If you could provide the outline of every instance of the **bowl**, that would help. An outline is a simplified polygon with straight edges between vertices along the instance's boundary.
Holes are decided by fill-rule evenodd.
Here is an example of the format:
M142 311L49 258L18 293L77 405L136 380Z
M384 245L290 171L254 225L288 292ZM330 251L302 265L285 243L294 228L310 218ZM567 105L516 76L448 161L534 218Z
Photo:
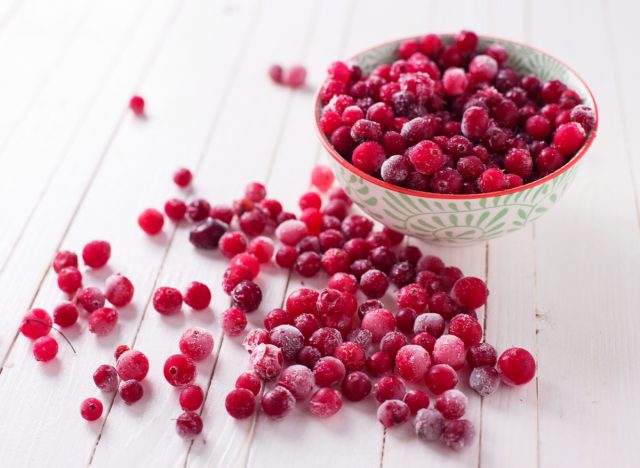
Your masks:
M585 82L570 68L555 57L529 46L508 40L480 35L479 48L495 43L505 47L509 54L508 65L520 73L533 73L542 80L559 79L580 95L584 103L594 109L596 120L593 128L579 152L561 168L542 178L515 188L486 194L452 195L428 193L404 188L389 184L358 169L340 155L332 146L320 128L320 115L322 108L318 92L315 105L316 125L321 142L328 153L331 165L339 182L350 197L370 216L389 228L429 242L450 245L466 245L490 240L518 230L542 216L558 202L575 178L578 166L595 138L598 122L597 106L592 94ZM395 40L366 50L352 57L351 61L359 65L366 76L378 65L392 62L396 57L397 45L415 37ZM443 34L442 39L446 45L454 42L454 34Z

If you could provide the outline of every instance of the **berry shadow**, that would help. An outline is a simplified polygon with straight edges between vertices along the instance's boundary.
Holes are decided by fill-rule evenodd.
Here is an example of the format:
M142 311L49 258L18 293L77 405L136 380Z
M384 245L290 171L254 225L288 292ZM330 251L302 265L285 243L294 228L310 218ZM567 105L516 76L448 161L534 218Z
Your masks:
M54 359L46 363L38 363L41 367L41 371L43 375L47 378L53 378L58 376L62 368L62 363L61 358L57 357Z
M192 311L189 318L199 326L211 325L216 322L215 317L212 307L207 307L206 309L199 311Z
M161 319L164 324L169 326L175 329L178 329L184 327L186 323L186 318L184 312L180 312L172 315L161 315Z
M109 264L97 269L90 268L86 268L83 273L85 277L92 280L91 282L100 282L100 288L103 289L103 285L106 279L110 276L114 274L115 272Z

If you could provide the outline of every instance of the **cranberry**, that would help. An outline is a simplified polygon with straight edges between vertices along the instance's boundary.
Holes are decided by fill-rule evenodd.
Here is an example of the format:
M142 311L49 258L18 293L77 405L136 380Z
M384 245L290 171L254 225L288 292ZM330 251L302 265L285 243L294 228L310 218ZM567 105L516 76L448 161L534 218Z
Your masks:
M404 401L397 399L390 399L385 401L378 407L377 414L378 421L386 428L389 428L397 425L402 424L408 420L411 414L410 408Z
M104 307L96 310L89 316L88 323L89 331L99 336L104 336L110 333L115 327L117 323L119 315L116 309Z
M153 305L155 310L162 315L171 315L177 313L181 310L183 299L182 295L179 290L171 287L160 287L153 293Z
M406 336L398 331L392 331L385 334L380 341L380 351L387 353L395 359L398 352L402 347L408 344L408 340Z
M202 404L204 399L204 395L203 391L201 387L197 385L188 385L181 390L179 397L179 403L182 409L186 411L196 411Z
M344 397L351 401L361 401L371 392L372 386L371 380L369 378L364 372L358 371L348 373L342 382L341 389Z
M362 328L369 330L372 334L372 338L374 342L380 341L385 334L395 329L395 318L391 312L385 309L376 309L366 314L362 320Z
M338 248L331 248L324 253L321 259L321 263L324 270L330 275L341 272L348 272L351 262L349 254L343 250Z
M459 173L465 180L470 181L475 181L482 173L485 169L484 163L476 156L466 156L459 159L457 163L456 167Z
M311 346L304 346L299 352L296 358L297 363L301 364L310 369L314 367L316 363L321 357L321 353L315 347Z
M480 191L485 193L490 192L500 191L506 189L506 181L505 174L498 168L493 167L485 170L478 179L478 187Z
M489 116L487 110L481 107L473 106L465 110L462 118L461 127L462 133L468 138L476 140L482 138L485 134L488 128L489 122Z
M464 70L461 68L453 67L446 70L443 76L442 81L443 86L446 93L453 96L457 96L463 94L467 87L468 83L467 77Z
M483 366L472 369L469 379L469 386L481 396L484 397L493 394L498 388L500 384L500 373L492 366Z
M251 372L245 372L240 374L236 380L235 385L236 388L241 388L249 390L256 396L258 395L262 387L261 379L255 374Z
M498 72L498 63L494 58L488 55L479 55L474 57L469 64L469 73L475 82L489 82L494 79Z
M219 247L222 254L229 258L233 258L234 256L239 254L245 252L247 247L247 241L245 236L240 232L227 232L222 235L219 240Z
M249 254L243 253L237 255L233 257L230 263L230 267L233 268L240 266L243 266L249 269L251 274L251 280L257 277L260 271L260 264L257 258Z
M396 286L400 288L413 282L415 278L415 269L411 263L406 261L404 261L395 264L392 268L389 274L389 280Z
M560 125L555 131L553 139L553 143L560 153L564 155L571 155L578 151L583 144L586 138L586 133L582 126L576 122L570 122Z
M459 314L450 321L449 326L448 333L458 337L464 342L465 346L470 346L475 344L479 344L482 338L482 327L476 320L468 315L463 314Z
M238 336L244 331L247 325L247 318L243 311L237 308L233 307L223 312L221 320L221 325L225 334L229 336Z
M349 274L344 272L338 272L333 274L329 280L328 285L329 288L337 290L341 292L345 292L355 294L357 290L358 283L354 275Z
M127 380L120 385L119 394L122 400L128 405L132 404L138 401L142 398L144 394L144 390L142 386L139 381L135 380Z
M456 194L461 193L463 185L463 178L457 170L450 168L445 168L436 172L432 177L430 186L433 193L450 194Z
M176 432L182 439L190 440L194 438L202 432L203 425L201 417L197 412L188 411L181 414L176 421Z
M207 218L199 223L189 232L189 240L195 247L200 249L209 250L217 248L221 237L228 229L228 225L214 218Z
M93 398L86 398L81 404L80 411L82 418L88 421L94 421L100 418L102 414L103 410L103 406L99 399Z
M62 302L54 308L53 313L53 322L60 326L64 328L69 327L73 325L77 322L79 313L77 307L74 303L70 302Z
M77 256L74 252L68 251L60 251L56 253L53 262L53 268L56 273L60 273L64 268L72 267L77 268L78 266L78 261Z
M384 295L389 285L389 281L386 275L380 270L371 269L365 272L360 279L360 286L363 292L370 298L379 298Z
M304 400L311 394L314 384L314 375L312 371L303 365L297 364L284 369L278 380L278 385L287 388L296 399L297 400Z
M295 248L290 246L282 245L284 246L279 247L277 251L275 256L275 260L278 265L283 268L291 268L295 263L297 259L298 254Z
M226 224L230 224L233 218L234 214L233 210L229 207L225 205L215 205L210 207L209 216L220 221Z
M311 174L311 183L322 192L326 192L333 185L335 178L334 174L329 167L323 165L319 165L314 167Z
M345 365L337 358L330 356L326 356L317 361L313 369L313 373L316 385L322 387L329 387L339 385L345 377L346 373Z
M417 312L410 308L400 308L396 315L396 326L401 332L406 333L413 333L414 323L417 316Z
M214 344L213 336L209 332L202 328L194 327L186 330L181 336L179 342L179 348L181 352L195 361L201 361L210 356L213 350Z
M346 371L350 372L364 369L366 357L365 352L361 346L352 342L345 342L338 345L333 355L344 364Z
M370 375L375 376L373 377L381 376L391 371L393 365L393 361L390 355L384 352L378 351L371 355L367 360L365 364L366 368Z
M164 217L161 212L156 209L151 208L145 210L139 215L138 219L138 223L141 229L146 233L150 235L156 235L161 231L164 224Z
M440 337L443 334L445 326L445 321L443 317L436 313L429 312L417 316L414 325L413 332L416 334L426 332L436 338Z
M595 114L593 110L589 107L585 105L577 105L571 110L570 117L571 121L576 122L581 125L583 129L587 132L591 131L595 124Z
M454 388L458 382L458 378L455 370L450 365L444 364L437 364L430 367L426 375L425 381L428 389L433 393L437 395Z
M256 310L262 301L262 292L259 286L252 281L244 280L234 287L231 293L231 302L234 307L237 307L246 313L252 312Z
M533 165L533 160L528 150L514 148L508 152L504 159L504 166L506 171L517 175L524 179L528 179L532 173Z
M184 302L194 310L198 311L206 309L209 305L211 300L211 293L209 288L204 284L193 280L186 288L184 294Z
M246 234L250 236L257 236L263 233L266 227L267 219L265 215L260 209L255 209L250 211L245 212L240 216L239 221L239 225L241 230Z
M283 67L277 64L274 64L269 67L268 72L269 76L274 83L278 84L282 84L283 76Z
M429 175L434 173L444 164L444 156L439 146L431 141L425 140L426 141L421 141L408 150L408 156L418 172L424 174Z
M236 388L227 394L225 401L225 407L229 415L236 419L245 419L251 416L255 412L256 398L252 392L243 388Z
M540 96L545 103L553 103L558 102L562 93L567 87L561 82L557 80L551 80L544 83L540 91Z
M258 345L268 343L268 332L263 329L254 329L249 331L245 337L242 344L246 351L251 354Z
M460 369L463 365L465 361L465 349L464 342L459 338L453 335L445 334L438 338L435 343L432 355L434 364L447 364L456 369Z
M144 114L145 100L140 96L135 95L130 99L129 103L129 107L136 116L140 116Z
M447 419L459 419L464 415L467 407L468 399L461 391L454 389L447 390L438 397L435 404L435 408Z
M57 341L53 338L49 336L42 336L34 341L32 347L32 352L36 360L42 362L48 362L54 359L57 354L58 350L58 345Z
M379 171L386 157L386 154L383 147L378 143L374 141L365 141L356 147L353 153L352 159L354 166L369 174L373 174Z
M122 354L130 349L129 346L123 344L116 347L116 348L114 351L114 358L117 360Z
M25 314L21 323L20 330L23 335L28 338L34 340L44 336L48 335L52 325L52 320L49 314L43 309L36 308Z
M381 167L381 174L382 180L391 184L402 186L405 182L411 172L413 171L414 167L411 160L407 156L401 155L394 155L384 161Z
M316 275L320 270L322 265L321 256L317 252L309 251L301 254L296 260L295 267L297 272L302 276L307 277L311 277Z
M286 299L286 310L295 317L304 313L315 313L316 309L316 303L319 296L319 292L306 288L302 288L292 292Z
M104 306L105 301L105 297L101 290L97 288L93 287L88 287L82 289L77 292L76 297L78 302L87 312L91 313L100 308Z
M472 423L467 420L454 420L452 421L445 421L444 430L442 435L442 439L446 446L456 451L460 451L471 443L475 436L475 429Z
M351 137L350 131L350 127L346 126L342 126L335 130L331 136L331 142L338 152L344 156L347 156L351 154L356 145L356 144Z
M336 390L328 388L319 388L312 396L309 402L309 410L314 416L324 418L332 416L340 410L342 406L342 398L339 392Z
M422 440L429 442L439 440L441 437L444 430L445 421L441 413L434 409L429 409L425 408L418 411L414 422L414 427L416 435Z
M90 242L84 246L82 253L84 263L88 266L95 269L103 267L109 260L111 252L111 248L108 242L100 240L96 240Z
M304 337L298 329L291 325L284 324L277 326L270 331L269 338L270 343L280 348L284 358L290 361L295 360L298 353L304 345Z
M455 311L453 302L447 293L443 292L435 292L429 299L428 310L441 316L445 319L449 319L453 315Z
M501 354L498 360L498 369L503 381L508 384L516 386L526 384L534 378L536 370L536 364L534 359L530 353L524 349L515 347L508 349Z
M390 271L392 267L397 261L397 256L389 247L381 246L375 248L371 251L369 255L369 259L375 268L386 273Z
M309 339L309 344L318 349L323 356L329 356L333 355L339 344L342 343L342 337L339 331L333 328L324 327L315 331Z
M560 168L565 163L565 159L563 155L559 152L557 148L553 147L548 147L543 149L536 160L536 165L541 174L542 175L546 175Z
M128 380L136 380L140 381L144 379L148 373L149 367L149 362L147 357L141 352L137 350L126 350L116 358L116 370L120 378L125 381Z
M417 382L423 379L428 369L431 364L431 360L427 351L423 348L417 345L405 345L398 352L395 359L396 363L396 371L401 377L410 382Z
M360 328L354 328L348 333L347 338L347 342L352 342L359 345L363 350L369 349L372 343L372 333L368 330Z
M288 86L294 88L300 88L305 85L306 77L307 72L305 67L301 65L294 65L284 71L282 78L283 83Z
M187 208L185 203L181 199L174 198L167 201L164 206L164 211L168 218L175 222L179 221L183 219L186 213Z
M472 277L465 277L458 280L454 285L452 291L452 297L461 305L470 309L477 309L485 304L488 296L488 291L484 282L478 278Z
M196 366L191 357L183 354L176 354L169 357L165 362L163 372L165 378L170 385L177 387L183 387L192 383L195 379L197 372Z
M494 347L487 343L472 344L467 351L466 360L469 367L474 368L484 366L495 366L497 362L497 353Z
M429 407L430 400L427 394L419 390L411 390L406 393L403 400L408 406L410 408L411 414L415 415L419 410Z
M261 401L262 411L269 417L276 420L284 418L288 412L292 410L295 405L296 400L289 390L281 386L277 386L265 393Z
M130 303L133 297L134 291L134 286L128 278L119 274L115 274L110 276L109 276L105 282L105 295L107 300L116 307L123 307Z
M394 375L389 375L381 378L374 386L373 392L376 399L379 403L389 400L402 400L406 392L406 387L401 379Z
M266 344L262 343L255 347L250 357L251 365L254 372L263 380L273 380L279 375L282 370L284 361L283 354L280 348L271 344Z
M473 32L464 30L457 34L455 39L455 43L458 49L462 52L473 52L478 45L478 36Z

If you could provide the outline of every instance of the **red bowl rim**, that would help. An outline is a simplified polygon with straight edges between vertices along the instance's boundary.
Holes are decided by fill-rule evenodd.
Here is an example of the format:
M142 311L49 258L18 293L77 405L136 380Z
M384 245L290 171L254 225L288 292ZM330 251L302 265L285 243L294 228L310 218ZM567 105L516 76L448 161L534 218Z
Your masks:
M455 199L464 200L496 197L521 192L533 188L557 177L575 166L582 158L592 144L596 136L599 120L598 108L594 96L586 82L569 66L561 60L550 54L532 46L516 41L488 35L479 35L479 38L491 41L499 41L511 43L518 46L530 49L536 52L547 56L555 60L572 73L582 84L587 91L594 105L595 119L594 125L586 141L576 155L565 165L553 172L541 178L515 188L494 192L474 194L439 194L408 189L387 183L364 172L350 163L335 150L321 128L318 109L320 109L320 88L318 89L314 103L314 116L316 124L316 130L323 146L336 161L346 169L371 183L385 189L417 197L431 199ZM346 60L353 60L357 57L373 50L395 43L399 43L409 40L415 40L417 36L412 36L388 41L366 49L352 56ZM442 32L441 37L456 35Z

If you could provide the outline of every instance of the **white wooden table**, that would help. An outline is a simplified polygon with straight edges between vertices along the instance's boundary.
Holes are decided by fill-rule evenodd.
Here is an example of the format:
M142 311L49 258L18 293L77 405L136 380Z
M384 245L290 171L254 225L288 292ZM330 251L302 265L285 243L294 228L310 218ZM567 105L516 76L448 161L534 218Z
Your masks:
M164 466L447 467L630 467L639 465L640 371L637 348L640 341L640 225L639 210L640 152L637 138L640 122L638 1L347 0L63 0L1 0L0 7L0 467ZM226 263L197 254L187 241L188 230L169 228L154 242L141 233L134 222L142 208L161 205L177 192L169 176L178 165L194 168L196 192L211 200L229 202L249 180L266 180L270 193L291 206L307 186L309 169L323 157L312 124L312 92L295 92L274 86L265 76L270 62L306 64L311 88L320 84L326 63L388 39L433 31L454 32L462 28L523 41L555 54L573 66L589 83L600 106L601 131L577 179L559 206L531 227L503 239L465 249L422 247L470 273L487 279L491 293L486 316L486 338L500 349L519 344L535 352L539 366L537 380L524 388L503 389L485 401L472 397L468 416L480 431L473 446L459 454L417 440L407 427L384 432L375 419L373 403L347 404L337 416L320 422L299 409L280 423L261 417L239 422L225 415L223 399L247 361L239 339L222 339L218 316L228 303L219 282ZM78 355L62 342L57 360L44 366L32 360L30 343L16 332L24 311L36 306L51 310L61 297L49 264L58 248L78 249L92 238L107 238L114 248L110 266L130 276L137 287L134 303L121 311L122 322L112 335L99 340L79 327L68 332ZM214 357L199 366L198 383L209 389L203 412L205 429L192 445L176 437L173 419L179 415L176 392L165 383L160 369L185 327L198 325L211 329L217 338ZM147 353L152 363L144 400L130 407L99 394L90 376L98 364L112 361L113 348L124 342ZM163 319L148 306L155 285L182 285L197 279L214 287L213 312ZM260 279L265 290L264 309L280 305L286 291L298 287L298 279L269 267ZM77 414L81 399L97 395L105 401L104 424L87 424ZM134 92L147 98L147 119L135 119L125 106ZM98 284L109 272L101 271L87 280Z

